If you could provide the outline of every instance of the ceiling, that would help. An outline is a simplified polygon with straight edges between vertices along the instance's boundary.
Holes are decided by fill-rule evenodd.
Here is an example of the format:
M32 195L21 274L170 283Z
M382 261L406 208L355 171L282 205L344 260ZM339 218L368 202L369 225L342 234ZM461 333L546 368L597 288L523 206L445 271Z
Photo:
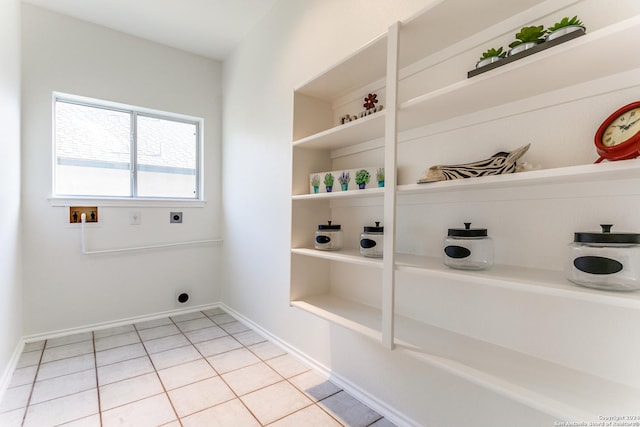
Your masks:
M231 51L268 12L277 0L23 0L23 1L52 11L97 24L142 38L183 50L214 59L223 60Z

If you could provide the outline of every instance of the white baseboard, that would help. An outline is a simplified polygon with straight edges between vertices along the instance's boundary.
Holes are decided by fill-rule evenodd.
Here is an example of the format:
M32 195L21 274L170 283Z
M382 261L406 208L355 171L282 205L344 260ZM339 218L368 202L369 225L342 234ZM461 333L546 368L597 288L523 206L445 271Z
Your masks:
M69 335L99 330L126 325L173 316L220 307L220 303L213 303L196 306L191 306L187 308L177 309L171 310L150 315L145 315L128 318L112 321L104 322L73 328L49 332L41 334L36 334L23 337L25 343L35 342L47 339L56 338Z
M24 348L25 342L24 338L20 338L15 348L11 358L8 363L0 377L0 403L2 401L11 381L19 360Z
M421 424L411 419L370 394L369 393L317 361L263 328L225 304L220 302L220 308L221 308L275 343L314 369L323 376L363 403L383 416L393 423L399 426L416 427L421 427Z

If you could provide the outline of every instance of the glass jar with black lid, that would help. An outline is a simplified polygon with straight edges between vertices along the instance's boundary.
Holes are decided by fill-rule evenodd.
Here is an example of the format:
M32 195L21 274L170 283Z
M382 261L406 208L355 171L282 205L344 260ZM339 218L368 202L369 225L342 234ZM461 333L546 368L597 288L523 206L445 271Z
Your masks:
M450 228L444 243L444 264L451 268L466 270L481 270L490 268L493 264L493 244L491 239L488 235L486 228L471 228L471 223L464 223L465 228Z
M569 254L565 267L567 279L576 284L587 287L615 291L631 291L640 289L640 233L611 233L612 224L601 224L601 232L574 232L574 240L569 246Z
M360 234L360 254L367 257L379 258L383 257L384 235L384 227L380 227L380 222L375 222L375 226L365 226L363 233Z
M341 225L333 224L329 220L327 224L320 224L315 234L314 247L320 250L340 250L343 246L343 233L341 229Z

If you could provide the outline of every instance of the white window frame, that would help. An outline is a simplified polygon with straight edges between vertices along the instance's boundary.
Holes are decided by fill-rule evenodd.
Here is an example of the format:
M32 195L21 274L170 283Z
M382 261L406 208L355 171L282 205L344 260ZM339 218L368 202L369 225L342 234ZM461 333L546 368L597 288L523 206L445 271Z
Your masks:
M52 99L52 182L50 201L53 206L65 206L77 201L88 202L93 201L98 202L103 206L191 206L201 206L205 204L203 179L204 173L204 119L202 118L119 103L59 92L53 92ZM55 108L58 101L98 108L118 111L131 114L132 122L132 161L131 180L132 192L131 196L59 195L55 194L56 184L56 167L57 159L55 135ZM151 117L192 124L196 125L197 133L196 139L197 143L196 164L196 196L192 198L156 197L139 197L134 190L137 178L137 163L136 154L137 146L135 121L138 114L147 117Z

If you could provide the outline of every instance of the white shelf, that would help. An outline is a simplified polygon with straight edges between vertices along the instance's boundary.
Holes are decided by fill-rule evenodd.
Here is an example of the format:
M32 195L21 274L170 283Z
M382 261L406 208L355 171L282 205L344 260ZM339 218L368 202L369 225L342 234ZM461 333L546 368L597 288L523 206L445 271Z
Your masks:
M357 303L327 294L307 297L303 300L291 301L291 305L306 311L336 324L355 331L378 341L381 341L381 311L372 307Z
M640 67L640 55L629 54L628 41L640 38L640 15L629 19L511 63L482 74L416 97L400 104L398 119L398 128L402 131L439 122L538 95L569 86L587 82L614 74L635 69ZM517 88L517 90L504 90L504 88Z
M541 170L537 170L508 174L428 183L400 185L397 189L399 195L420 194L460 191L522 187L536 185L578 183L625 179L640 178L640 159L631 159L631 160L574 166Z
M386 73L387 33L384 33L342 61L295 90L297 92L309 96L331 102L343 95L363 86L363 82L373 82L384 78Z
M313 149L327 149L332 150L345 147L383 137L385 130L384 128L386 111L385 109L348 123L331 128L313 135L294 141L294 147L301 147Z
M515 351L416 321L402 316L395 316L395 332L397 348L423 361L527 405L556 416L560 419L589 420L598 420L597 416L607 414L628 414L632 411L637 411L640 400L640 390L603 379Z
M312 257L351 264L367 266L381 269L383 265L382 259L365 257L360 254L359 249L345 249L337 251L328 251L318 250L311 248L292 248L291 251L294 254Z
M636 309L640 309L640 291L632 292L625 292L605 291L581 287L573 284L566 279L563 272L515 266L495 265L490 269L481 271L468 271L451 269L444 265L441 258L420 256L409 254L396 254L396 269L400 271L473 283L503 288L516 291L547 295L586 301L601 304Z
M316 200L339 199L349 199L375 197L383 197L384 193L384 187L374 187L374 188L358 190L338 191L326 193L317 193L297 195L292 195L292 200Z

